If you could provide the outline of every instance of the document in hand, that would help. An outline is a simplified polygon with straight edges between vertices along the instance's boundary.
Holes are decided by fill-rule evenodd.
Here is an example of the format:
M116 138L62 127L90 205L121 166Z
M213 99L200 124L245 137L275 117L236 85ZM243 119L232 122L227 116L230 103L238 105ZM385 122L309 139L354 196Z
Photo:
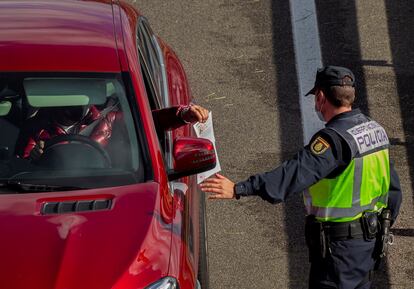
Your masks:
M214 169L201 173L197 175L197 182L198 184L205 180L205 179L218 172L221 171L221 167L219 161L216 148L215 141L213 125L212 118L212 114L213 113L209 112L209 116L207 121L204 123L197 123L193 125L194 129L196 133L197 137L204 138L209 140L213 143L216 155L216 166Z

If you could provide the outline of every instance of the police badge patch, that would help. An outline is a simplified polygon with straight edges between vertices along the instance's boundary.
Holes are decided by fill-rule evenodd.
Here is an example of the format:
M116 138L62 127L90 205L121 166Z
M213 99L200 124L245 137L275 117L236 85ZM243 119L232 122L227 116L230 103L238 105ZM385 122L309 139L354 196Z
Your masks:
M312 143L310 146L311 152L316 155L319 155L324 153L330 146L328 142L321 137L319 135Z

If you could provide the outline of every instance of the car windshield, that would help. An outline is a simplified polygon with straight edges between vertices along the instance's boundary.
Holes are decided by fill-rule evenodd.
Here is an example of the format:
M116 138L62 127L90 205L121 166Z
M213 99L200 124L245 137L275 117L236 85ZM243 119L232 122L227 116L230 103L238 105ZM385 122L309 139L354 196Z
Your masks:
M120 74L77 74L0 73L0 156L0 193L7 193L85 189L126 185L144 181L144 171L142 152L123 80Z

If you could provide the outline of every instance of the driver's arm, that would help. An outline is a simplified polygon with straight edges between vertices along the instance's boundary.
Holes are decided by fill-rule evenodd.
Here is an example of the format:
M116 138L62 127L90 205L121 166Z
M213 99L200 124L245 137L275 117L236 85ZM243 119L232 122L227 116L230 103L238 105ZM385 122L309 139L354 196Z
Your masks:
M154 122L157 128L164 130L172 130L180 127L186 124L190 123L201 122L205 122L208 117L208 110L200 106L192 104L187 106L174 106L166 108L155 110L152 111Z

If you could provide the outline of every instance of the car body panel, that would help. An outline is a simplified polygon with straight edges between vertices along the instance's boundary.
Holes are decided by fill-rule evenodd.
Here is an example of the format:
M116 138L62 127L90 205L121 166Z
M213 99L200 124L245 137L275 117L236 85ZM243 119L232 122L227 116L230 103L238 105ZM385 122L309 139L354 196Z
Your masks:
M121 70L122 71L129 71L128 63L125 49L124 40L124 31L121 20L121 7L118 5L113 5L114 27L115 38L119 62Z
M120 72L120 67L114 39L114 29L111 5L99 2L73 1L0 1L0 21L2 25L0 36L2 42L0 71L82 71L105 72Z
M152 179L147 183L115 188L78 191L41 193L20 195L0 195L0 231L8 236L0 241L4 248L9 248L0 267L0 288L62 289L66 288L89 289L132 289L143 288L165 276L171 276L177 279L181 289L194 289L196 284L198 260L199 204L200 193L197 189L196 177L186 177L174 182L169 182L163 155L158 140L140 67L136 40L137 24L141 16L134 7L123 2L113 1L116 5L110 5L112 1L4 1L0 2L0 23L10 22L9 27L0 32L0 50L7 60L0 62L0 71L30 71L125 72L131 75L131 89L134 93L141 124L153 172ZM192 98L183 66L172 49L158 37L157 39L163 54L167 75L169 99L171 105L188 104ZM112 210L46 216L40 215L41 204L47 201L64 201L91 198L112 198ZM173 139L183 136L195 136L189 124L172 132ZM19 13L12 12L14 6Z
M118 287L122 288L139 288L166 275L168 271L168 256L170 251L171 225L164 222L161 216L164 204L159 192L159 185L153 182L142 184L95 190L29 194L19 195L19 199L14 195L2 195L0 205L0 225L2 232L1 242L3 250L0 266L0 288L32 288L53 289L75 288L79 289L102 288L110 288L115 284L125 284L126 280L130 287ZM112 199L111 210L91 211L92 212L41 215L40 209L45 202L62 202L98 199Z

